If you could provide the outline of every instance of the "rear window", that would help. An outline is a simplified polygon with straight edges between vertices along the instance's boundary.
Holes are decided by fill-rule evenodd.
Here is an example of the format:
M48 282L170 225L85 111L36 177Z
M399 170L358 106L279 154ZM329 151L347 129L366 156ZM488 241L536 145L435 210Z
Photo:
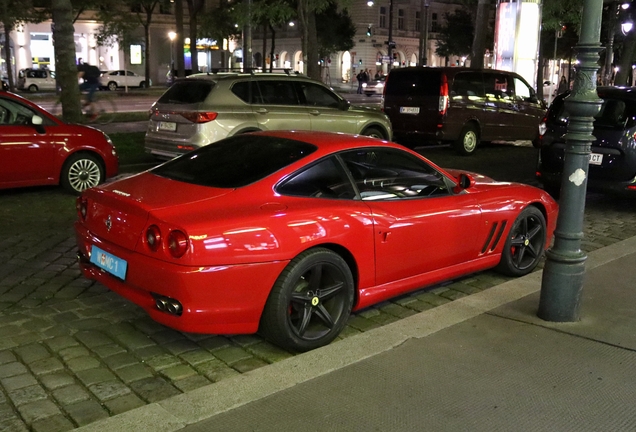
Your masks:
M212 89L216 84L212 81L202 81L189 80L185 81L180 81L171 86L158 100L159 103L188 104L203 102L207 97Z
M154 174L171 179L188 183L219 188L235 188L245 186L260 180L273 173L313 153L317 149L314 145L299 141L276 137L244 134L228 138L206 146L168 162L152 170Z
M390 73L386 82L386 96L407 96L415 94L422 96L439 96L440 90L440 71L416 69L417 70L397 70Z

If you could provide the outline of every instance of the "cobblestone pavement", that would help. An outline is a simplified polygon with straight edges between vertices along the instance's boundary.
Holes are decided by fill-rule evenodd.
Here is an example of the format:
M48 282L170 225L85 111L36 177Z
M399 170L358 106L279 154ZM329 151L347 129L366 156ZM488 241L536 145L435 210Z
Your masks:
M81 276L75 257L76 250L72 225L75 218L74 198L55 188L37 188L0 192L0 431L60 431L67 430L276 362L293 355L266 342L257 336L227 336L199 335L176 332L154 322L138 307ZM341 337L348 337L497 285L507 279L490 270L451 283L420 291L381 304L352 316ZM585 250L590 251L636 235L636 199L623 199L590 194L585 220ZM511 151L509 147L485 149L493 154ZM441 149L440 159L448 158L448 149ZM520 171L511 167L512 176Z

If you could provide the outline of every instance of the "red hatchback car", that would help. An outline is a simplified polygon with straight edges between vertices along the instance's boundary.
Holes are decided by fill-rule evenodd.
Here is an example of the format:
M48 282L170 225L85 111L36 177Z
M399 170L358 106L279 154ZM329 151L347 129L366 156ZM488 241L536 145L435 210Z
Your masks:
M535 187L512 183L499 183L480 175L443 170L416 153L396 144L366 137L341 134L273 131L234 136L184 155L141 174L87 190L78 198L76 230L80 265L85 276L98 281L145 309L153 319L179 331L226 334L261 332L266 338L287 349L305 351L331 342L342 329L352 312L401 294L454 277L494 267L507 274L521 276L536 268L555 226L558 206L547 193Z
M118 157L112 142L108 136L99 130L87 126L67 124L28 100L9 92L0 91L0 189L42 185L61 185L70 192L77 193L101 183L118 173Z

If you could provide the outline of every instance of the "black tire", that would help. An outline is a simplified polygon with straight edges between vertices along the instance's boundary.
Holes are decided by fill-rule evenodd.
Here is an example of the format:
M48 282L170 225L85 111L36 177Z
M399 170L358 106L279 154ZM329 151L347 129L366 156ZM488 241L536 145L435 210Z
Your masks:
M37 85L33 84L31 84L28 88L29 92L32 92L33 93L38 91L38 89Z
M533 206L524 209L519 215L515 221L508 235L502 254L500 262L496 268L497 271L508 276L523 276L531 272L537 265L543 256L546 239L546 224L545 219L540 210Z
M381 139L385 139L385 136L378 128L374 127L369 127L362 131L361 135L367 136L369 137Z
M291 261L278 278L271 291L262 314L259 331L266 339L288 350L302 352L314 349L328 344L341 332L350 315L354 298L354 284L351 272L346 262L335 252L321 247L303 252Z
M77 195L84 190L104 182L105 178L105 170L101 162L97 157L87 153L76 153L69 157L63 166L60 179L60 184L69 192Z
M143 89L147 87L147 86L145 81L141 81L139 85L140 88Z
M458 138L454 144L454 148L457 153L464 156L472 155L476 150L479 144L480 140L479 132L477 128L473 123L469 123L464 126Z
M109 82L107 86L108 90L112 91L116 91L117 89L117 83L115 82Z

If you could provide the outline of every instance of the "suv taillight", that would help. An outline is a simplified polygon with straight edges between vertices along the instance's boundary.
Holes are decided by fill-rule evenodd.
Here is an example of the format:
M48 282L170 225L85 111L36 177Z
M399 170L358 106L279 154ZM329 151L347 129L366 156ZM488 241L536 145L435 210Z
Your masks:
M219 113L213 112L180 112L179 114L183 117L190 121L194 123L206 123L215 120L218 114Z
M448 106L448 81L446 76L443 72L441 75L440 93L439 100L439 105L438 109L440 115L444 115L446 113Z

